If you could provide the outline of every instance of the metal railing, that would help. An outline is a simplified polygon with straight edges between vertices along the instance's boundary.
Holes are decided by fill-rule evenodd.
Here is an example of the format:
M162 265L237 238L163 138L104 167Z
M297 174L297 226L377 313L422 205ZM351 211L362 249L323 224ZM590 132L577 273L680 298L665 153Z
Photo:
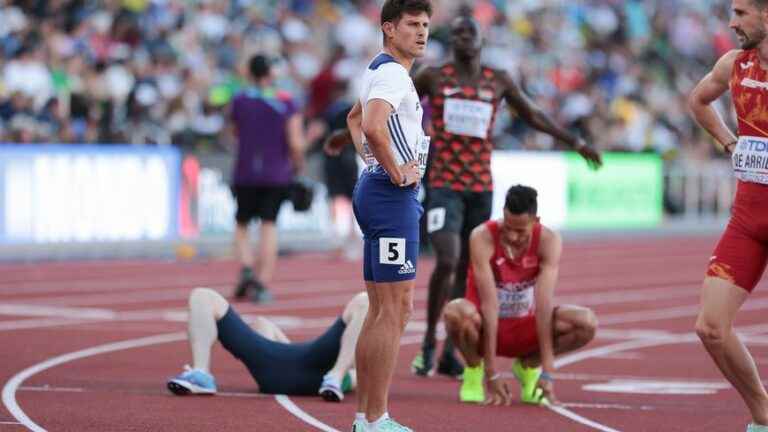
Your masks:
M726 160L714 160L712 161L680 162L668 164L665 168L664 176L665 196L665 210L671 216L691 220L713 221L727 219L730 215L730 211L736 188L736 184L730 163Z

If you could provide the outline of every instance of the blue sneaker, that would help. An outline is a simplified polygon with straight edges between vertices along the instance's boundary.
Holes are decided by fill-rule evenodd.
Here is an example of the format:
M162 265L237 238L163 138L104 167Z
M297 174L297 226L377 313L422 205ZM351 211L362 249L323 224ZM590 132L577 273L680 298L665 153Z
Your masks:
M750 423L747 428L747 432L768 432L768 426L759 425L752 423Z
M214 395L217 391L215 379L211 374L199 369L193 369L186 365L184 366L185 371L168 381L167 386L170 391L177 395L199 394L200 395Z

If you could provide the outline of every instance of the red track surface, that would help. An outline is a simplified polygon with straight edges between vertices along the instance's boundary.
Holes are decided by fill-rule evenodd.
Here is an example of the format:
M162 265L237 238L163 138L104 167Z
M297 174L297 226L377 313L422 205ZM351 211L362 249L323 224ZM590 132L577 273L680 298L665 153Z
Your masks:
M183 333L186 294L195 286L209 286L229 295L238 267L232 262L114 262L53 263L0 266L0 381L4 386L4 404L0 409L0 431L25 431L18 418L20 412L44 429L55 431L290 431L319 430L291 414L271 396L260 395L245 369L217 345L212 364L221 393L214 397L173 397L164 388L165 380L190 359ZM566 244L557 299L559 303L583 304L595 309L602 323L597 339L574 356L562 357L557 382L558 395L569 411L604 426L598 430L546 409L513 404L509 407L468 406L457 403L458 383L440 377L421 379L411 376L407 368L417 349L425 314L426 282L433 263L428 258L420 261L416 308L411 329L406 333L390 398L390 413L418 431L572 431L595 430L644 431L740 431L747 422L747 413L734 390L728 387L692 333L701 278L715 239L677 238ZM275 302L265 307L239 303L236 307L243 315L266 314L294 327L287 333L297 341L317 334L338 315L346 300L361 287L359 263L338 263L320 255L282 258L274 284ZM749 299L736 324L751 335L749 345L761 369L768 363L768 324L764 319L768 305L765 283ZM290 401L332 430L348 431L355 410L353 395L340 404L330 404L313 397L291 397ZM33 373L16 389L11 378L26 369L61 355L106 344L172 333L171 340L73 359ZM597 392L588 388L619 380L634 380L637 386L663 382L662 390L673 389L675 381L709 388L709 394L664 394L657 388L645 393ZM14 416L8 409L14 400L19 407Z

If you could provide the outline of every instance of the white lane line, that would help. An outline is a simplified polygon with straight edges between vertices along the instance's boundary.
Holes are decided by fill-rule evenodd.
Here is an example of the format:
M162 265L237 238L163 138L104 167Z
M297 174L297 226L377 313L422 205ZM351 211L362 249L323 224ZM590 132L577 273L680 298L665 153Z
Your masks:
M0 331L9 331L25 329L30 329L48 327L72 325L96 322L93 320L86 321L62 318L46 318L44 319L31 319L7 321L0 321Z
M593 421L585 417L579 415L561 406L548 406L547 408L554 412L572 420L576 422L592 428L599 430L603 432L620 432L617 430Z
M30 304L5 303L0 305L0 315L29 316L62 317L82 319L114 319L118 313L109 309L66 307Z
M678 299L693 297L698 299L699 291L694 289L694 285L686 285L684 286L675 286L676 290L671 290L667 287L659 288L651 288L628 290L619 290L603 291L580 295L569 294L555 297L558 304L576 304L584 306L646 302L652 297L655 301L661 300Z
M58 387L46 385L42 386L20 386L17 390L21 392L25 391L40 392L51 392L76 393L95 392L99 390L82 388ZM216 397L254 398L261 399L271 397L271 395L261 393L233 392L216 392Z
M10 413L18 420L30 429L36 432L45 430L32 421L19 406L15 398L16 391L25 380L34 375L49 368L74 360L103 353L182 340L186 337L185 333L180 332L118 342L95 347L55 357L26 369L13 376L3 388L2 397L3 402ZM659 337L653 340L644 340L630 341L599 347L565 356L555 361L556 367L560 367L578 362L596 356L609 354L633 349L668 344L672 344L694 340L696 336L692 334L679 336ZM551 410L572 420L596 429L606 432L619 432L615 430L574 413L563 407L550 407ZM281 406L290 405L295 412L288 410L294 415L322 430L332 432L339 432L321 422L302 410L283 395ZM402 344L418 343L421 339L415 335L403 338ZM689 309L673 308L678 313L684 316L690 313ZM768 304L768 302L757 302L750 309L759 309ZM633 316L628 319L633 320L639 317Z
M75 360L110 352L154 345L183 340L186 338L186 332L176 332L106 344L53 357L23 370L12 377L4 386L2 392L2 401L13 417L34 432L45 432L46 430L31 420L19 406L15 396L18 389L24 381L34 375L53 367Z
M667 344L674 344L689 341L698 340L694 334L675 337L670 337L665 339L633 340L612 344L575 352L571 354L567 354L558 359L555 359L555 368L559 368L599 356L616 353L623 351L656 346Z
M20 386L18 390L23 391L51 392L85 392L85 389L81 388L56 387L46 385L43 386Z
M642 310L634 312L624 313L603 314L598 316L600 325L623 324L648 321L663 320L697 315L699 310L699 305L688 305L655 310ZM751 299L741 307L740 312L745 311L761 310L768 307L768 298L762 298L758 299Z
M275 398L280 405L296 417L312 426L325 432L340 432L340 431L327 425L313 417L304 411L285 395L276 395Z
M635 406L622 404L589 403L569 402L571 403L561 403L560 407L561 406L567 408L592 409L628 410L631 411L633 410L650 411L657 409L655 407L646 405Z

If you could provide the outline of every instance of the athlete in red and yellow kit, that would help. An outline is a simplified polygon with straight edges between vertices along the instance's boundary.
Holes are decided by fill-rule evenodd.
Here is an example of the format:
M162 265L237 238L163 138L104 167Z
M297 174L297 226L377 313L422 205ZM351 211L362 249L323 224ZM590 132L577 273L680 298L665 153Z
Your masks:
M472 230L470 241L471 256L467 282L466 298L453 300L445 306L444 317L446 328L467 361L460 393L460 400L464 402L508 404L511 400L509 388L496 367L496 356L514 357L513 371L521 386L521 398L523 402L536 404L555 402L553 376L555 355L577 349L585 345L594 337L598 321L590 309L577 306L553 306L554 289L557 281L562 244L558 234L539 223L537 215L537 192L530 187L518 185L510 188L506 195L503 219L488 221ZM485 386L490 394L485 398Z
M733 0L730 27L737 33L742 49L729 52L719 59L711 72L703 78L690 95L689 106L697 122L708 131L731 156L735 175L738 182L730 221L711 258L701 292L701 307L696 326L696 330L705 347L723 374L737 390L751 412L753 423L748 426L748 431L768 431L768 395L760 379L755 362L732 328L733 319L761 277L768 261L768 40L765 35L768 24L768 0ZM711 103L730 89L738 120L738 138L726 125Z
M491 134L498 106L504 100L514 113L533 127L563 142L578 152L595 168L601 164L600 155L582 140L558 125L531 100L505 71L492 68L481 63L482 38L478 24L471 16L460 16L451 23L452 59L440 67L428 67L420 71L413 80L420 97L428 97L432 110L432 156L427 185L427 229L436 257L436 265L429 281L427 324L421 352L412 363L412 370L419 375L426 376L432 371L434 359L436 326L446 299L464 296L468 257L467 244L470 232L478 225L491 218L493 187L490 164L493 145ZM437 369L438 373L453 375L461 374L461 367L455 358L449 342L445 344Z

